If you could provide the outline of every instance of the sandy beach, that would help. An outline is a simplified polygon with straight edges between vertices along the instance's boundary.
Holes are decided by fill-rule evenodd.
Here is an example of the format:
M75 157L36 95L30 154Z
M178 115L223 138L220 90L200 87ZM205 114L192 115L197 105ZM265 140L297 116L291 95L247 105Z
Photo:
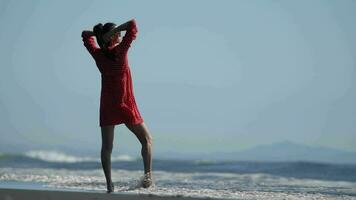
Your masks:
M66 191L48 190L26 189L8 189L0 188L0 199L3 200L65 200L116 200L120 199L125 200L171 200L175 199L176 200L190 200L211 199L209 198L195 198L183 197L163 196L159 196L148 194L125 194L116 192L109 194L102 192L92 191L94 192L88 191Z

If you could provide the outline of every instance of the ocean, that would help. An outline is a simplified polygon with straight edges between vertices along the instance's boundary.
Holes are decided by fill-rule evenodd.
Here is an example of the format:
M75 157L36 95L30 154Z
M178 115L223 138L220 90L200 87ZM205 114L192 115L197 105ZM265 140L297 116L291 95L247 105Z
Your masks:
M263 162L229 161L199 160L165 160L153 158L152 164L154 185L148 189L136 187L143 174L143 163L141 158L134 158L127 155L116 156L112 154L112 177L115 187L115 192L142 194L151 194L163 196L177 196L230 199L356 199L356 164L338 164L306 162ZM38 187L63 190L78 190L106 192L106 184L99 156L75 156L58 152L44 151L30 151L16 154L8 153L0 153L0 188L23 187Z

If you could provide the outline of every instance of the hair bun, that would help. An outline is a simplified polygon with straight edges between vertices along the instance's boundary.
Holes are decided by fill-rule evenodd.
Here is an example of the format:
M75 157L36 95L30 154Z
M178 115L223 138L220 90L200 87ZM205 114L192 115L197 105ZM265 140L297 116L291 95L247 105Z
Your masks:
M93 32L96 34L94 35L98 35L97 36L102 34L103 30L103 25L100 23L99 23L93 27Z
M109 23L105 23L103 27L103 33L106 33L110 31L116 27L116 24L111 22L107 22Z
M96 37L98 43L101 48L105 48L104 44L105 46L105 44L102 38L103 32L103 25L100 23L99 23L93 27L93 31Z

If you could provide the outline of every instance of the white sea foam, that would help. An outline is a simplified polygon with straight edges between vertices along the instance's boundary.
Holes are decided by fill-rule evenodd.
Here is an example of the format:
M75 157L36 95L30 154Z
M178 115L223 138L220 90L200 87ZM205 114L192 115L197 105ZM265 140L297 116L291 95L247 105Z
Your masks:
M46 150L32 150L24 153L26 157L27 156L33 158L38 159L49 162L63 162L68 163L83 162L87 161L100 162L100 157L87 157L89 156L83 157L75 156L71 155L61 152L53 150L52 151ZM117 156L112 156L111 160L114 162L115 161L131 161L136 160L136 159L128 155L119 155Z
M144 194L153 194L163 196L177 196L219 198L230 199L299 199L305 200L314 199L356 199L356 183L344 181L330 181L307 179L287 178L265 174L244 174L222 173L183 173L159 171L153 171L154 186L147 189L137 187L140 177L142 177L143 171L133 171L117 169L112 169L112 177L115 187L115 191L127 193ZM105 191L106 189L104 174L102 169L86 170L53 169L39 168L25 169L13 168L0 168L0 181L9 181L42 182L46 187L68 189L92 190L97 191Z

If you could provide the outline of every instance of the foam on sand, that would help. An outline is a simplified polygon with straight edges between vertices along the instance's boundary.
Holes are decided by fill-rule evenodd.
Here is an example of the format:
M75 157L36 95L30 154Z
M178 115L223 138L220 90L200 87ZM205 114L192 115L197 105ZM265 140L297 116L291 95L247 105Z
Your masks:
M301 179L281 177L261 173L249 174L223 173L202 173L198 172L190 173L177 172L153 171L153 179L155 184L149 188L137 188L137 179L142 175L143 171L130 170L112 169L112 176L115 186L115 193L138 195L144 195L162 197L184 197L194 199L204 198L221 199L244 199L248 200L257 199L272 199L276 200L289 199L307 200L312 199L337 200L346 199L356 199L356 183L345 181L332 181L309 179ZM41 183L43 186L42 190L51 189L62 190L93 191L97 193L105 193L106 189L105 181L102 169L88 170L54 169L36 168L28 169L0 168L0 183L0 188L8 188L6 182L13 181L20 183Z

